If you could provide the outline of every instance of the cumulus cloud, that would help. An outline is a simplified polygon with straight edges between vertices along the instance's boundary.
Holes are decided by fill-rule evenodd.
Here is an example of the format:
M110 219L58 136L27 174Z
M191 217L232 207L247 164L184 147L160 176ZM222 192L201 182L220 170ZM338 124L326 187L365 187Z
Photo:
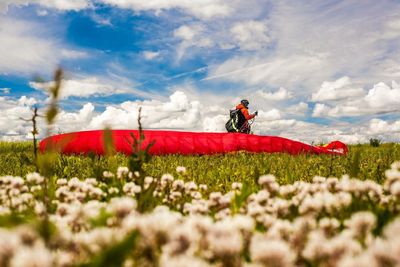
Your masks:
M386 121L379 119L373 119L369 121L369 126L368 130L371 135L376 135L376 134L380 135L385 134L383 135L388 135L392 134L397 135L398 138L400 135L400 120L394 121L392 122Z
M364 92L362 88L355 88L351 81L350 77L345 76L332 82L324 81L320 88L317 92L312 94L312 101L331 101L344 99L363 96Z
M60 92L60 99L65 99L72 96L82 97L99 96L106 96L114 94L132 93L132 90L127 87L119 85L114 85L106 81L102 81L96 77L88 77L83 79L75 80L62 80L62 89ZM35 89L45 91L43 92L48 92L50 87L54 86L54 82L29 82L30 86Z
M306 112L307 112L309 108L308 104L304 102L300 102L300 103L290 106L286 109L288 113L294 114L298 116L304 116Z
M29 122L25 121L31 118L33 114L32 109L33 105L37 103L36 99L23 96L18 99L13 99L4 97L0 97L0 140L20 140L26 138L32 130L32 126Z
M334 106L327 103L317 103L314 108L312 116L315 117L326 117L324 116L332 117L355 116L379 114L384 113L398 113L400 110L400 87L394 80L391 87L382 82L375 85L360 97L353 99L348 99L342 103Z
M258 50L263 48L267 46L271 42L271 38L268 34L268 28L265 22L257 21L252 20L252 21L239 22L232 26L230 31L237 45L243 50Z
M127 101L117 105L108 106L102 111L96 111L94 103L87 103L80 109L76 111L70 111L60 110L53 128L55 132L68 132L95 129L102 129L107 126L116 129L134 129L138 127L137 123L138 109L142 107L142 124L145 129L161 129L191 131L225 132L225 124L228 119L227 107L209 104L190 97L181 91L174 91L166 101L155 100L133 101ZM325 143L335 140L340 140L347 143L363 143L368 142L369 138L378 136L383 140L400 140L400 121L373 120L357 124L341 122L329 126L295 119L285 118L280 110L276 109L260 110L258 116L253 125L253 129L256 134L281 136L309 143ZM35 98L23 97L14 100L9 98L0 97L0 133L2 140L21 139L29 138L31 127L30 123L20 120L19 117L30 118L32 114L32 106L38 102ZM39 124L40 138L45 135L45 123L41 120Z
M400 87L394 80L392 83L392 88L384 83L382 82L374 85L374 86L368 93L365 97L365 101L369 104L369 106L373 108L386 110L389 109L400 110Z

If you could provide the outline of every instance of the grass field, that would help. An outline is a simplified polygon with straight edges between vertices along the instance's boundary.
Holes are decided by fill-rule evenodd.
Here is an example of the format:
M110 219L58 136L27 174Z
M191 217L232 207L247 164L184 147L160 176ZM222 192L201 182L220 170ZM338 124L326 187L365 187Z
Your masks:
M259 154L242 152L222 155L202 156L188 156L174 155L153 157L150 162L144 165L145 174L157 178L166 173L174 174L177 166L184 166L187 170L186 179L192 180L198 183L204 183L214 190L226 191L232 182L245 182L253 184L263 174L274 174L280 184L292 183L296 181L311 181L314 176L335 177L340 177L345 174L363 180L369 179L382 184L384 177L384 173L394 161L400 160L400 145L392 143L374 147L367 145L355 145L349 147L349 154L345 156L319 155L305 155L293 156L283 153L270 154L266 153ZM57 155L55 162L55 174L58 178L89 177L101 178L103 171L115 172L119 166L127 166L128 158L122 154L109 157L87 156L67 156ZM33 149L32 142L0 142L0 175L24 176L29 172L35 171Z
M225 267L296 266L399 266L400 243L397 237L400 233L400 220L397 216L400 209L400 144L383 144L377 147L366 145L350 146L348 156L319 155L255 154L242 152L209 156L184 156L176 155L152 157L147 163L138 156L115 155L106 157L90 156L65 156L54 154L39 155L39 159L35 165L32 142L1 142L0 147L0 266L221 266ZM40 174L35 172L39 168Z

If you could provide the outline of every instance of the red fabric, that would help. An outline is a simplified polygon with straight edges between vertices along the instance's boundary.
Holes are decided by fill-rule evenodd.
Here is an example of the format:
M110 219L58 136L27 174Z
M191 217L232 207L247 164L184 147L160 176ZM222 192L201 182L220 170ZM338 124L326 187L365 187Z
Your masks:
M284 152L292 154L309 153L314 153L318 154L322 153L344 155L348 150L345 144L338 141L333 142L325 147L317 147L280 137L274 136L261 136L248 134L232 133L209 133L148 130L144 131L145 139L142 146L145 147L152 142L156 142L150 150L150 154L157 155L175 154L192 155L211 154L224 153L245 150L251 152ZM104 145L103 130L94 130L56 135L47 138L41 141L39 145L40 152L44 152L52 146L62 153L67 154L86 154L90 153L101 154L105 154ZM131 155L132 151L131 145L132 141L131 133L138 138L138 130L112 130L113 140L115 151Z

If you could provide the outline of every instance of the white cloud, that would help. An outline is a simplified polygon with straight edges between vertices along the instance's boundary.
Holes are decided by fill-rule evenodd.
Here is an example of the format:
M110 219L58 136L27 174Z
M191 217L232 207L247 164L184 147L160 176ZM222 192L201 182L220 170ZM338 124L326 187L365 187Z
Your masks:
M236 53L221 63L217 63L211 67L206 80L226 81L254 86L283 87L296 92L296 95L308 96L316 93L323 82L335 80L338 74L347 75L361 84L370 84L377 80L382 80L381 73L385 72L393 76L400 71L394 58L398 58L400 38L394 38L389 41L382 37L382 32L390 28L392 32L397 32L398 23L396 19L386 25L390 18L395 17L398 4L392 3L379 4L375 1L369 0L363 2L351 1L342 1L327 5L319 1L292 1L282 0L270 2L270 7L265 16L258 16L262 22L268 19L268 28L267 35L270 39L270 46L266 49L261 49L248 53ZM344 90L351 96L360 94L359 86ZM228 25L229 29L239 21L232 19ZM257 3L261 7L266 5L261 1ZM240 45L240 40L236 38L236 45ZM229 41L224 43L231 44Z
M75 11L87 8L91 6L91 0L2 0L0 3L0 13L3 9L3 11L7 11L8 7L12 5L15 6L25 6L31 4L37 4L43 6L43 7L52 8L64 11L69 10L75 10Z
M37 102L34 98L30 98L23 96L18 99L13 99L4 97L0 97L0 140L19 140L24 139L26 135L32 131L32 126L30 122L24 121L31 119L33 115L32 108Z
M230 30L237 45L243 50L258 50L263 48L267 46L271 42L271 38L268 35L268 28L264 22L257 21L251 20L253 21L248 21L236 23Z
M6 18L0 18L0 59L0 73L16 73L31 74L38 71L50 71L55 67L60 57L57 46L51 39L34 35L40 32L40 26L28 21Z
M390 122L379 119L372 119L369 123L368 133L372 135L397 135L397 137L400 137L400 120L394 121L395 122Z
M392 84L392 88L382 82L374 85L374 86L368 93L365 98L365 100L369 105L369 106L373 108L386 110L391 109L395 110L400 111L400 88L397 83L393 81Z
M278 58L278 57L273 58L262 56L245 57L241 56L232 58L219 65L211 66L208 77L203 80L214 80L218 79L241 83L251 86L263 85L267 84L273 87L287 86L289 88L302 84L309 84L313 83L316 77L325 76L324 67L323 69L324 63L322 59L316 55L312 56L292 55L291 56Z
M160 52L158 50L157 52L151 51L144 51L143 53L143 57L144 56L146 60L151 60L155 59L160 56Z
M304 102L300 102L300 103L291 106L287 108L287 112L299 116L304 116L306 112L307 112L309 108L308 104Z
M201 19L209 19L217 17L225 17L232 13L232 9L228 2L220 0L203 0L199 1L187 0L149 0L145 1L141 0L101 0L101 2L116 6L122 8L126 8L131 9L135 11L154 11L158 13L164 10L173 9L178 9L182 10L187 13L191 14Z
M68 49L63 48L61 44L49 36L48 27L36 22L6 17L0 17L0 74L28 75L47 74L51 72L55 69L62 59L66 59L75 60L84 58L89 56L86 52Z
M259 95L267 100L277 101L286 100L292 98L292 94L289 91L282 87L280 87L278 91L272 93L268 92L264 92L263 90L256 91Z
M191 47L201 47L199 48L209 47L213 46L213 41L209 38L204 36L205 29L202 25L198 24L192 25L184 25L176 29L173 33L174 37L180 39L181 41L177 48L177 56L176 58L179 62L186 52L187 49Z
M134 91L128 87L124 85L117 85L112 83L108 81L103 81L96 77L88 77L83 79L75 80L62 80L60 95L60 99L65 99L72 96L82 97L99 96L105 96L114 94L131 93ZM30 82L30 87L47 92L48 92L50 87L54 85L54 82L47 82L43 83L35 82Z
M0 91L4 94L9 94L11 90L11 88L0 88Z
M65 49L62 49L61 52L62 57L68 59L82 59L88 57L88 53L81 51Z
M333 82L324 81L321 86L318 92L312 94L312 101L331 101L350 98L363 96L364 92L362 88L355 88L351 81L349 77L345 76Z
M382 82L376 84L365 94L359 97L352 99L347 99L335 106L325 103L317 103L314 108L312 116L315 117L333 117L354 116L369 115L385 113L396 113L400 112L400 87L394 80L391 87Z
M93 104L87 103L78 111L60 111L56 118L53 133L97 129L108 127L115 129L137 129L138 108L142 106L142 124L145 129L167 129L172 130L195 131L225 132L225 124L228 119L228 108L224 106L211 104L204 100L199 100L190 97L181 91L176 91L165 101L153 100L137 101L133 102L127 101L118 105L108 106L103 112L96 112ZM288 119L283 116L281 111L276 109L261 110L253 125L254 132L258 134L279 136L310 143L326 143L334 140L338 140L348 143L365 143L371 138L378 137L383 140L394 141L400 141L400 121L388 121L377 119L358 124L341 122L337 122L328 126L294 119ZM28 119L32 116L32 106L37 103L36 99L25 97L15 100L8 98L0 97L0 134L2 140L25 139L31 130L31 124L18 118L20 117ZM38 121L40 137L44 136L46 128L42 118ZM44 110L38 111L43 114Z

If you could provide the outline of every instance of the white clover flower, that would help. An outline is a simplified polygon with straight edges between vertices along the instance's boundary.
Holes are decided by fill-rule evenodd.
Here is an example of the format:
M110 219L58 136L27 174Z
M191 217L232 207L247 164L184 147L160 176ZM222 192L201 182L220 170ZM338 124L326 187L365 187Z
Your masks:
M270 174L266 175L263 175L259 177L258 182L259 185L267 185L273 183L275 183L276 179L274 175Z
M189 256L185 255L173 257L168 257L165 255L161 256L160 265L162 267L189 267L187 266L194 267L209 267L212 265L210 265L205 261L198 257Z
M395 197L400 198L400 178L399 180L394 182L394 183L391 184L390 188L390 192L393 196L397 196Z
M374 256L368 253L362 253L361 255L353 256L346 257L339 261L338 266L345 267L358 267L362 266L375 267L379 267L379 266Z
M98 184L98 180L97 182L96 178L88 178L84 180L84 184L85 183L92 186L97 186Z
M10 267L18 267L22 266L27 267L53 267L53 257L50 251L46 249L46 247L42 244L38 244L32 247L22 247L15 251L15 253L12 258L10 262Z
M57 179L56 183L58 186L62 186L67 185L68 182L67 179L63 178L59 178L61 179Z
M207 236L207 240L209 244L209 248L216 257L220 258L227 257L231 257L241 252L243 248L243 240L242 236L240 232L231 221L230 219L226 219L217 222L210 227Z
M38 173L34 172L32 173L28 173L26 177L28 182L31 183L39 184L43 183L43 182L45 178Z
M376 218L374 214L370 212L365 211L363 212L358 212L353 214L350 219L346 220L344 223L352 232L355 236L359 238L363 238L368 234L375 228L376 224Z
M379 267L380 266L395 266L398 261L400 258L398 251L396 253L396 245L389 242L380 238L376 238L373 243L368 249L368 253L369 251L374 257ZM397 244L397 249L399 249L400 248Z
M108 188L108 193L111 194L118 194L119 193L119 189L115 187L112 187Z
M172 186L173 189L177 191L183 190L185 186L185 182L183 180L177 179L179 180L174 180Z
M140 193L142 190L140 186L135 184L134 182L127 182L123 187L123 192L130 196L134 196L136 194Z
M208 189L207 185L203 184L200 184L199 186L199 190L203 191L207 191Z
M11 186L16 189L21 188L25 183L24 179L20 177L13 177L13 179L11 181Z
M196 183L192 181L188 182L186 182L184 186L185 188L185 192L188 193L192 192L193 191L198 190L198 187Z
M122 197L118 198L112 198L107 208L109 211L115 214L119 217L122 218L126 216L130 213L135 210L137 206L136 202L133 198L127 197Z
M108 171L103 171L103 177L106 178L110 178L114 177L114 174L112 172Z
M238 191L242 190L243 185L241 184L243 183L237 182L233 182L231 186L232 190L240 190Z
M321 219L320 220L318 223L319 228L324 232L325 236L330 236L334 234L339 228L340 226L340 222L335 218L329 218L325 217Z
M176 169L177 174L178 173L185 174L187 170L186 169L185 167L181 166L177 166Z
M192 192L191 191L190 196L194 199L201 199L202 198L202 194L200 192L196 191Z
M117 168L117 178L121 179L127 176L128 174L129 176L129 171L128 167L125 167L121 166Z
M312 180L313 183L319 183L321 184L326 182L326 178L321 176L314 176Z
M293 266L296 259L295 253L291 250L289 245L285 242L281 240L274 240L268 239L261 235L257 233L253 237L251 241L250 249L250 253L251 257L254 262L262 264L263 266L286 267Z
M152 183L153 183L154 179L153 177L147 176L144 178L144 184L148 185Z
M81 187L82 183L77 177L75 177L71 178L68 182L68 186L70 190L76 190Z

